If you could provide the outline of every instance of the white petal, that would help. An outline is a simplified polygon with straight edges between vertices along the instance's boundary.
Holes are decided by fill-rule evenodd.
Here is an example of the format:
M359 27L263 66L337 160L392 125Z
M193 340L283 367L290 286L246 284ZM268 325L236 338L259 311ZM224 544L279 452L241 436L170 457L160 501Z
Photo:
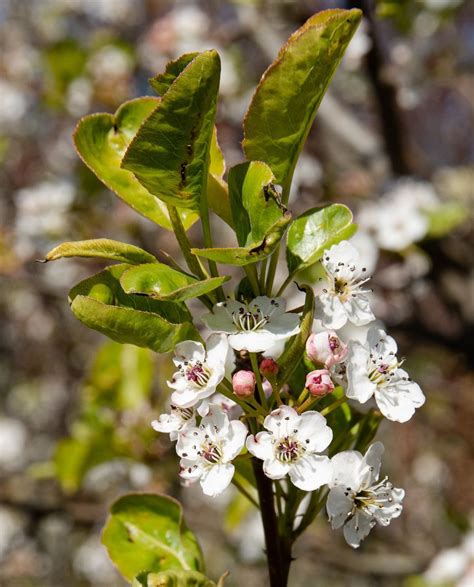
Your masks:
M196 392L195 388L187 387L182 390L176 390L172 393L171 398L171 402L175 405L181 408L186 408L194 406L197 402L201 399ZM209 395L213 393L212 388Z
M215 333L210 335L206 341L207 354L206 357L206 363L213 372L218 367L220 373L222 370L222 375L224 374L229 346L226 334Z
M405 493L403 489L397 488L393 488L390 493L392 501L384 506L383 508L375 508L373 513L374 517L379 524L383 526L389 525L392 519L397 518L401 515L403 508L402 503Z
M235 469L232 464L218 464L211 467L203 473L200 481L204 494L213 497L223 492L231 482Z
M274 335L264 330L258 330L256 331L244 331L232 334L228 337L229 343L232 348L238 351L243 350L247 350L250 352L264 352L273 345L276 338Z
M176 451L179 456L187 459L198 460L199 458L198 452L200 451L200 447L202 440L202 431L197 428L190 427L184 429L179 435L176 446Z
M285 313L272 318L265 327L268 332L279 337L289 338L299 332L300 326L300 319L298 314L290 313Z
M396 354L398 349L397 348L396 341L390 336L382 329L375 326L370 328L367 334L367 341L370 347L371 348L375 348L377 344L377 354L385 357L391 353Z
M333 274L338 267L338 263L343 263L346 265L353 265L358 266L360 258L357 250L349 241L341 241L341 242L324 251L322 261L323 264L329 272Z
M346 315L350 322L358 326L363 326L375 320L375 316L370 307L370 303L368 297L364 294L357 294L351 297L343 303L344 308Z
M273 411L264 419L264 427L275 435L276 438L283 436L292 434L293 430L298 428L301 420L301 417L296 410L289 406L283 405Z
M196 481L200 478L203 473L203 469L199 465L198 463L190 459L182 458L180 461L180 470L179 474L182 478L192 482Z
M298 425L298 431L297 436L303 443L308 452L322 452L328 447L332 440L333 436L333 431L327 424L326 419L320 413L313 411L304 412L300 417L300 421Z
M254 435L249 435L246 441L246 446L248 451L256 457L262 460L271 459L274 453L273 446L274 442L273 437L269 432L262 431L253 436Z
M361 512L357 511L353 518L347 521L343 530L345 539L348 544L354 548L358 548L360 546L360 542L367 536L375 524L375 521L370 517Z
M263 470L266 476L267 476L271 479L281 479L287 475L289 471L290 467L287 463L283 463L276 459L272 457L273 458L266 459L263 464Z
M333 465L333 477L329 485L330 487L341 486L346 489L349 488L354 491L359 491L361 483L359 471L363 460L362 454L357 451L344 451L333 456L331 460Z
M184 341L177 344L174 351L175 355L175 363L178 362L180 363L184 361L199 361L204 362L206 353L204 348L202 344L198 342L192 341Z
M375 481L378 480L381 466L381 459L384 452L384 445L380 442L375 442L368 448L366 453L362 460L360 467L360 474L362 478L363 487L368 487L374 484Z
M378 388L375 393L375 398L378 406L383 415L390 420L402 423L406 422L413 416L415 409L423 405L425 398L418 385L413 382L404 383L403 385L393 384L382 388Z
M154 430L161 433L168 433L179 430L183 424L183 422L180 418L173 414L161 414L158 420L153 420L151 424Z
M215 404L210 404L207 415L202 419L201 424L205 429L207 433L214 437L217 436L226 435L229 425L229 419L221 407Z
M245 444L245 440L248 434L248 430L244 423L238 420L230 421L229 432L222 444L223 456L223 460L228 462L235 458L241 451Z
M348 515L351 511L354 503L350 493L342 486L338 486L331 489L328 496L326 504L326 508L331 525L333 529L338 529L345 523L348 518Z
M221 332L231 333L236 331L236 327L232 319L232 312L238 312L241 307L246 307L238 302L231 300L225 302L221 302L215 305L212 312L203 315L201 319L208 328Z
M328 457L313 454L306 455L290 466L289 475L291 480L296 487L305 491L312 491L331 481L332 475L332 464Z
M258 306L260 309L263 315L269 315L276 316L285 312L286 308L286 301L284 298L280 297L271 298L266 296L259 296L249 303L250 310L254 306Z
M320 319L324 327L336 330L343 327L347 321L347 317L345 309L338 296L328 293L322 293L317 299L315 309L315 317Z

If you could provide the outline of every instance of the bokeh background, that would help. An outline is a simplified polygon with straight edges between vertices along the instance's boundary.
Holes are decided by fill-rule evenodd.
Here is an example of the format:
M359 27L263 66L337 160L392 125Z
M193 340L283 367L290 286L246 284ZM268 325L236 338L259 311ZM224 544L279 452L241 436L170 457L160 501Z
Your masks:
M0 585L5 587L124 586L99 543L108 503L130 489L172 493L184 502L187 519L203 545L211 577L230 569L229 587L266 585L261 532L257 516L232 492L217 500L205 499L198 489L182 489L177 482L177 461L168 440L153 433L148 423L167 404L168 357L155 357L146 350L116 345L83 327L68 310L68 287L102 266L94 261L65 260L45 265L34 263L58 242L104 236L137 244L147 249L177 251L173 236L132 212L91 175L74 152L71 136L78 118L94 111L113 112L123 100L152 92L146 80L181 53L215 47L224 61L217 132L229 166L241 161L241 121L257 81L290 33L321 8L362 6L367 14L323 102L296 173L291 207L295 213L330 200L349 204L361 228L355 240L373 273L375 313L398 340L408 370L424 389L428 402L409 423L383 425L379 434L387 448L385 467L395 484L407 490L404 515L387 529L376 529L358 552L352 552L322 516L297 546L291 586L474 586L473 365L474 276L472 219L474 185L474 4L460 0L301 1L31 0L0 0Z

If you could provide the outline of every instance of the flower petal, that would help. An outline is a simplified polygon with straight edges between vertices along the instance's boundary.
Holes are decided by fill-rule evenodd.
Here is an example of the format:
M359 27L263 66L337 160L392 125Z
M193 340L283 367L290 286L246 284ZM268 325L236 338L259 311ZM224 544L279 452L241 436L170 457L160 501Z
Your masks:
M319 302L316 302L315 311L315 317L321 320L322 324L327 328L336 330L343 327L347 321L347 317L345 309L338 296L328 293L323 293L317 297Z
M290 466L289 475L291 480L296 487L305 491L312 491L331 481L332 475L332 467L330 459L328 457L313 454L306 455Z
M283 436L292 434L294 429L297 429L301 421L301 417L296 410L289 406L283 405L273 411L264 419L264 427L275 435L276 438Z
M328 496L326 504L326 508L331 525L333 529L338 529L346 522L354 504L352 497L342 486L338 486L331 489Z
M213 497L223 492L228 486L230 484L236 468L231 464L227 463L228 464L220 464L214 465L208 469L202 474L200 483L204 493L209 496Z
M328 483L329 487L341 486L357 492L360 488L361 484L360 474L360 470L363 458L360 452L356 451L344 451L333 456L331 460L333 467L333 475L332 480Z
M358 548L360 546L360 542L368 535L375 524L373 518L357 510L355 515L349 520L346 523L343 530L344 536L347 543L354 548Z
M254 436L253 435L249 435L246 441L246 446L248 451L256 457L262 460L270 459L274 456L273 445L273 438L271 434L265 431L261 431Z
M176 365L184 361L199 361L204 362L206 354L205 350L202 344L198 342L192 341L184 341L177 344L174 350L175 356L174 361Z
M391 420L403 423L407 421L413 416L415 409L424 404L425 398L419 386L414 382L402 381L404 382L395 382L383 388L377 389L375 393L375 399L380 410L385 417Z
M300 421L298 424L298 431L297 436L304 444L307 451L312 452L322 452L328 447L332 440L333 436L333 431L327 424L326 419L320 413L313 411L304 412L300 417Z
M272 457L273 458L266 459L263 464L263 470L266 476L272 479L281 479L287 475L290 469L290 467L287 463L283 463L276 459Z
M343 303L345 313L349 321L358 326L363 326L375 320L375 316L370 307L370 302L368 298L365 294L355 294Z
M264 352L273 345L276 336L265 330L258 330L256 331L243 331L229 335L228 339L231 347L237 351L246 350L250 352Z
M248 430L244 423L238 420L230 421L229 431L222 443L223 457L224 461L228 462L235 458L241 451L245 444L245 440L248 434Z

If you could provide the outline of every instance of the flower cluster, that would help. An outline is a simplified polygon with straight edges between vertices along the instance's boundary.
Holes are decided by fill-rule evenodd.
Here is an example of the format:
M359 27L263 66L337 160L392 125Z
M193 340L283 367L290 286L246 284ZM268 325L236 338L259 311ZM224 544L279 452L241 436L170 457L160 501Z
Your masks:
M163 414L152 424L155 430L170 434L180 458L180 475L186 484L199 481L205 495L219 495L234 480L235 460L252 458L261 465L264 474L283 490L290 482L298 490L309 492L327 490L322 494L332 528L342 528L347 543L356 548L375 524L386 525L401 513L404 491L393 487L386 478L379 480L383 445L379 442L372 443L364 456L357 450L333 451L332 446L350 449L341 436L336 437L326 416L349 399L353 410L373 399L377 411L390 420L406 422L424 402L423 392L402 367L403 360L397 359L397 344L380 328L369 324L376 319L370 307L367 271L360 263L358 252L349 241L344 241L325 250L322 259L326 282L316 298L313 333L306 334L306 353L300 360L306 369L303 390L295 382L279 379L281 366L284 362L283 347L288 348L302 328L300 309L287 312L284 298L259 296L249 301L228 300L217 304L201 319L211 332L205 342L186 341L176 345L174 361L176 371L168 384L172 390L170 414ZM344 328L348 322L366 332L365 339L344 337Z

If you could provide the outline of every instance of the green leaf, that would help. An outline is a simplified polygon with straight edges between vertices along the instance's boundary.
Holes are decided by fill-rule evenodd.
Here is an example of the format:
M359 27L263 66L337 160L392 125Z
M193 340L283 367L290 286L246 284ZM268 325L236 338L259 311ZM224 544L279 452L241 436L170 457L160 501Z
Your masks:
M306 292L306 296L299 333L290 340L278 361L280 369L277 379L278 385L281 386L288 381L294 371L298 366L301 359L304 353L306 342L312 330L314 317L314 293L311 287L307 285L304 285L299 287Z
M120 277L131 265L121 264L109 268L79 283L70 292L71 309L77 318L87 326L104 334L117 342L134 344L162 353L171 351L178 342L189 339L199 339L199 335L191 322L191 316L183 304L154 300L144 296L134 296L125 293L120 284Z
M207 189L208 206L231 227L233 227L233 223L230 203L227 183L224 181L223 176L225 172L225 161L217 140L217 132L215 126L212 137L210 151L210 162Z
M207 182L210 157L210 145L212 137L220 75L220 59L216 51L210 50L199 54L188 64L174 81L163 96L159 105L142 125L127 150L122 162L122 167L132 172L143 186L160 199L171 205L199 211L201 206L201 198Z
M97 239L69 242L63 243L52 249L46 256L44 260L46 262L68 257L102 258L126 263L136 265L144 263L155 263L159 261L151 254L136 246L118 241L103 238Z
M192 253L199 256L213 260L219 263L233 265L242 266L260 261L269 256L275 249L281 240L291 220L291 214L285 213L282 218L269 228L262 241L250 245L245 247L225 248L191 249Z
M353 214L347 206L340 204L334 204L323 207L312 208L294 220L288 232L287 241L287 262L290 275L302 270L319 261L325 249L353 235L356 230L356 225L352 224Z
M270 168L264 163L260 161L253 161L234 166L229 173L229 193L234 224L239 245L248 246L263 240L268 230L285 215L287 209L282 206L273 184L275 178Z
M333 9L320 12L312 17L298 30L289 39L281 49L277 58L264 73L253 97L244 121L244 135L243 148L248 159L265 161L271 168L278 184L285 186L292 176L298 157L309 131L320 103L335 71L360 21L362 13L358 9L348 10Z
M207 279L200 281L188 275L175 270L166 265L157 263L136 266L125 271L120 280L121 285L126 293L132 294L136 293L145 294L159 300L165 300L177 302L191 298L200 296L214 290L231 278L226 276Z
M132 587L216 587L216 583L210 580L204 575L196 571L180 571L175 570L158 573L145 573L141 574L134 579L132 583Z
M78 152L83 161L100 180L121 199L137 212L164 228L171 230L165 204L150 193L140 184L132 173L121 168L122 157L128 145L142 123L156 108L160 102L159 98L149 97L144 97L127 102L120 106L115 115L105 113L89 115L81 119L74 134L74 141ZM197 220L197 216L187 211L180 210L184 226L188 228Z
M150 79L149 82L152 87L161 98L166 93L176 79L199 53L195 52L184 54L177 59L169 62L167 65L164 73L160 74L155 77Z
M132 494L121 498L112 505L110 514L102 536L102 541L108 551L110 557L125 578L131 580L141 573L152 572L161 572L170 570L203 571L204 567L202 553L195 537L186 526L183 518L182 509L178 501L166 496L147 494Z

